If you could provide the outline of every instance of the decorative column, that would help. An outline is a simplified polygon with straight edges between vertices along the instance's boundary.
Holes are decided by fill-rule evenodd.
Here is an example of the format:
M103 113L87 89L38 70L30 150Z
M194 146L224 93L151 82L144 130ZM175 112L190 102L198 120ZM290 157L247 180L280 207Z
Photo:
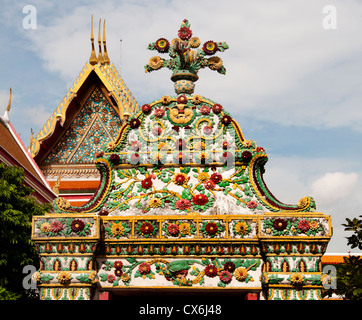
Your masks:
M98 281L96 267L94 261L94 256L100 236L99 227L99 216L88 214L47 214L49 215L33 217L32 229L32 239L35 244L40 257L40 269L32 276L36 279L40 294L40 300L90 300L93 294L92 288Z
M259 219L259 237L262 253L264 257L261 280L263 286L264 298L268 300L318 300L322 299L321 293L322 287L321 277L322 273L321 264L321 257L324 253L332 234L331 228L330 217L319 213L298 214L294 215L285 213L280 213L276 214L267 214Z

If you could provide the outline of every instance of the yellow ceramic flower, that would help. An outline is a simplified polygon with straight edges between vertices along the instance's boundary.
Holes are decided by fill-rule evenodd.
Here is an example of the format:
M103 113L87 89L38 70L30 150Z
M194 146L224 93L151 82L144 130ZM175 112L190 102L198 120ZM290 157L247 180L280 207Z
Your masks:
M125 282L129 281L130 277L128 273L124 273L121 275L121 279L124 283Z
M161 206L162 204L162 200L159 198L153 198L149 200L148 205L152 208L157 208Z
M222 59L216 56L215 56L213 57L212 57L208 59L209 63L209 68L212 70L218 70L222 67L223 63Z
M306 207L309 203L309 198L307 197L303 197L303 198L299 200L298 205L299 209L300 208Z
M61 271L58 276L58 279L59 283L64 284L70 281L71 280L71 276L69 272L65 271Z
M202 96L197 94L192 97L192 102L195 104L200 104L201 102Z
M49 223L47 222L43 223L40 227L40 230L44 233L46 233L50 231L50 227L51 227Z
M310 223L310 229L313 230L314 230L318 229L319 225L318 221L314 220L313 219Z
M304 276L300 273L294 273L291 277L291 281L293 285L300 285L304 283Z
M164 96L160 99L162 103L162 104L167 105L171 102L171 98L168 96Z
M248 232L248 228L249 228L248 224L244 221L242 221L238 222L235 226L235 230L238 235L246 235Z
M98 282L98 278L96 277L97 273L96 271L92 271L89 275L89 281L90 279L92 283L94 283Z
M163 61L161 57L157 56L153 56L155 57L151 57L148 64L149 64L149 65L152 69L156 70L160 69L163 65Z
M197 179L199 180L197 181L204 182L205 182L209 180L210 179L210 175L206 172L200 172Z
M195 48L199 47L199 46L201 43L200 39L197 37L192 37L189 41L190 47Z
M243 267L239 267L241 268L237 268L234 272L234 275L237 280L239 281L243 281L247 278L248 274L247 269Z
M113 236L123 236L124 234L124 228L121 222L117 223L113 223L111 227L111 231Z
M181 223L179 226L179 230L180 236L183 235L191 235L191 228L189 223Z

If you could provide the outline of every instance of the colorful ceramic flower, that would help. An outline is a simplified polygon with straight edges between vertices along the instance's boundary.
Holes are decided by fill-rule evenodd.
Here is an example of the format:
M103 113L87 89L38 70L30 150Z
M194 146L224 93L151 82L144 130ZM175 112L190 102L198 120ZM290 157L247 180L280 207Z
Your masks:
M226 127L227 126L231 123L232 119L231 117L227 115L223 115L221 118L222 125L223 123Z
M300 285L304 284L305 278L304 280L304 276L300 273L294 273L290 278L291 283L294 285Z
M200 113L203 115L209 115L209 114L211 110L211 109L210 107L206 105L202 105L200 108Z
M222 145L223 150L225 150L230 149L231 145L228 141L224 141L223 140Z
M214 104L212 108L212 109L215 114L219 114L223 109L223 107L219 104Z
M201 182L205 182L210 179L210 175L206 172L200 172L197 177L198 181Z
M190 223L184 222L179 224L179 229L180 235L184 236L189 235L191 235L191 227ZM184 200L183 198L182 200Z
M223 179L221 174L215 172L215 173L212 174L210 178L210 180L214 182L216 184L220 183Z
M187 175L183 173L176 173L173 178L173 182L178 185L182 185L189 180Z
M114 264L114 268L122 268L123 266L123 262L118 260L119 261L115 261Z
M149 200L148 205L152 208L157 208L162 206L162 200L159 198L153 198Z
M159 38L155 43L155 48L158 52L163 53L168 52L170 45L168 40L164 38Z
M122 276L123 272L122 268L116 268L114 272L115 276L119 277Z
M153 233L154 229L153 225L151 223L147 222L143 222L140 228L140 230L143 236L144 235L149 235Z
M153 57L151 57L148 64L153 70L157 70L161 68L163 65L163 59L161 57L155 56Z
M234 278L235 276L236 280L241 281L245 281L246 277L247 279L248 274L247 269L243 267L239 267L241 268L237 268L234 273Z
M114 282L116 278L115 277L114 275L110 274L107 276L107 282L112 283Z
M156 108L154 111L154 116L155 114L156 118L162 118L165 114L165 110L162 108Z
M198 194L198 195L193 196L192 201L194 204L198 205L202 206L200 205L205 205L208 201L208 197L206 195L202 194Z
M158 126L155 126L152 130L152 132L154 136L158 136L162 134L162 128Z
M249 209L253 209L257 208L257 204L258 205L256 201L252 200L251 200L246 203L248 204L246 204Z
M192 97L192 102L197 105L197 104L201 103L202 96L197 94Z
M111 232L113 236L114 237L119 236L123 236L125 232L124 228L121 222L117 222L119 223L113 223L111 227Z
M196 48L200 46L201 42L199 38L197 37L192 37L189 41L190 47L192 48Z
M43 233L47 233L50 232L51 225L47 222L45 222L41 224L40 229Z
M116 165L119 164L120 160L120 156L117 154L111 154L109 158L110 162Z
M171 98L168 96L164 96L160 99L162 103L162 104L167 105L171 102Z
M71 276L69 272L65 271L61 271L58 276L58 279L59 283L64 284L68 283L71 279Z
M57 220L53 221L50 225L50 231L53 233L59 233L62 229L63 231L64 226L63 225L60 221Z
M229 271L225 270L224 270L220 272L219 277L220 281L226 284L230 282L232 279L232 275Z
M214 54L217 51L218 47L217 49L217 44L213 41L208 41L203 44L203 52L204 50L205 54L210 55Z
M168 225L168 229L167 229L170 235L173 236L178 236L180 230L178 225L173 223L172 223Z
M213 265L207 265L205 268L204 273L205 271L205 275L212 278L216 276L218 272L217 268Z
M233 271L234 273L235 268L235 264L231 261L229 261L225 263L224 266L224 270L226 270L232 273Z
M141 186L142 184L142 188L146 189L150 189L152 187L153 183L151 179L152 178L147 178L143 180L142 179Z
M189 40L191 38L192 34L192 32L190 28L186 27L181 27L178 32L178 35L180 39L185 40Z
M313 219L310 223L310 229L313 230L317 230L319 228L319 224L318 221L314 220Z
M144 104L142 107L142 112L146 114L150 112L152 108L149 104Z
M214 235L218 233L219 230L217 224L214 222L208 222L205 227L205 231L210 235Z
M209 190L213 190L215 187L215 183L213 181L209 180L204 183L204 187Z
M310 228L310 224L308 220L304 219L303 219L299 221L298 225L298 229L299 229L303 232L307 232Z
M222 59L216 56L215 56L213 57L212 57L208 59L209 63L209 68L212 70L218 70L223 66L223 62Z
M246 221L240 221L234 225L234 232L239 235L243 236L248 234L249 232L250 234L251 229L249 225Z
M131 144L131 149L135 151L139 151L141 147L141 143L138 141L133 141Z
M71 230L74 232L79 232L83 230L85 226L84 222L82 220L78 219L74 219L71 224Z
M286 228L287 224L287 223L284 219L280 218L278 218L274 220L273 224L273 228L278 231L282 231Z
M203 131L204 134L207 135L211 135L213 130L211 126L204 126Z
M130 120L129 124L132 129L135 129L139 127L141 123L139 119L138 118L134 118Z
M183 211L188 210L191 206L191 204L189 200L185 199L180 199L176 201L175 206L178 209Z
M184 95L182 94L178 96L177 99L177 103L180 104L186 104L187 102L187 97Z
M148 263L144 262L140 264L138 268L138 271L143 275L149 274L151 270L150 265Z

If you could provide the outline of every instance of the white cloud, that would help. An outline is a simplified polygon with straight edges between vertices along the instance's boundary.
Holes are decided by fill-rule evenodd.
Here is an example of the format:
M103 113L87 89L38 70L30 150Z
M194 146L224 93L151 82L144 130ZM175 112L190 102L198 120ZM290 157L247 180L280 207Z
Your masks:
M325 203L329 204L334 203L341 200L347 200L353 193L359 177L357 173L353 172L354 173L332 172L328 172L318 179L312 184L312 189L315 196L321 203Z

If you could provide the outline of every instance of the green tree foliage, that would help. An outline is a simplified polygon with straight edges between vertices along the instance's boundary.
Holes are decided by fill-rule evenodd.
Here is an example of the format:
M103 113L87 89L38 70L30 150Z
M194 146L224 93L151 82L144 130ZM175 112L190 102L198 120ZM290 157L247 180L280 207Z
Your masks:
M10 166L0 163L0 299L14 299L25 298L29 296L23 289L22 282L25 275L22 272L24 265L34 265L37 269L39 266L39 260L34 245L31 240L31 227L33 215L42 215L51 208L49 204L38 204L35 198L30 194L34 191L24 184L25 178L23 169L16 166Z

